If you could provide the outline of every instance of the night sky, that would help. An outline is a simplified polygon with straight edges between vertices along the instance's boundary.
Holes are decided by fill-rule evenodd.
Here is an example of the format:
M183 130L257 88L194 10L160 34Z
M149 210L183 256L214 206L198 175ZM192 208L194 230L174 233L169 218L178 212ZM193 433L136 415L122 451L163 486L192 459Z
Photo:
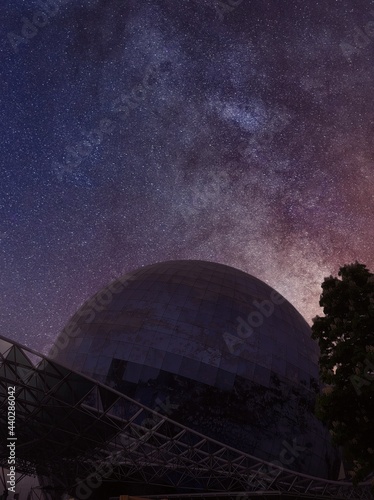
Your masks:
M68 319L88 297L120 274L151 263L173 259L204 259L237 267L267 282L288 298L309 322L319 310L320 285L324 277L336 273L340 265L358 260L373 270L374 152L374 2L358 0L59 0L1 0L1 65L0 296L0 334L44 352Z

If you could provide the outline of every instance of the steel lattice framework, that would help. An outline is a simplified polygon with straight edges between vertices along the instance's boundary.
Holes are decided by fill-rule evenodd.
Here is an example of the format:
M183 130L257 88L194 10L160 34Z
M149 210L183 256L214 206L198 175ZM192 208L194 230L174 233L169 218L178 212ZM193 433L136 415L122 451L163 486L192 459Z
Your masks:
M170 487L177 487L189 493L185 498L193 498L192 492L209 491L214 497L237 498L238 492L254 495L275 495L286 492L290 495L330 498L372 499L369 483L364 483L355 488L348 482L323 480L276 466L223 444L178 423L105 385L62 366L32 350L0 336L0 434L1 438L0 465L6 468L8 455L7 443L7 391L9 386L15 386L16 412L16 467L18 472L48 477L64 491L74 492L90 477L101 477L100 481L114 481L162 486L171 492ZM183 496L168 495L169 499ZM151 498L166 498L164 495ZM199 498L210 497L199 494Z

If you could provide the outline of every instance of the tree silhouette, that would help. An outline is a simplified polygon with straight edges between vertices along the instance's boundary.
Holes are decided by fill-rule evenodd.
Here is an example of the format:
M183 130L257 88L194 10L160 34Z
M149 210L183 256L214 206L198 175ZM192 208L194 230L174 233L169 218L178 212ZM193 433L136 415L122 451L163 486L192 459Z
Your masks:
M317 399L316 415L327 424L335 444L342 446L345 458L351 469L350 474L354 483L363 480L374 471L374 298L374 276L365 266L357 262L341 267L337 277L329 276L322 284L322 292L319 304L323 307L324 317L313 318L312 337L318 341L321 353L319 362L321 379L326 385Z

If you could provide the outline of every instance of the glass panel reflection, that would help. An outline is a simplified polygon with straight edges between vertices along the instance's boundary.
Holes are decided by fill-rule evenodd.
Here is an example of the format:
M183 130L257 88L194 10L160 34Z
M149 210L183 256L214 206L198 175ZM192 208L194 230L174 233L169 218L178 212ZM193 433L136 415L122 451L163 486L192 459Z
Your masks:
M334 478L339 467L338 453L332 445L327 431L312 413L316 384L311 384L311 380L318 377L318 346L311 338L310 328L298 312L285 300L281 303L273 289L253 276L221 264L198 261L170 261L147 266L133 273L134 278L103 310L96 313L94 324L85 323L86 314L75 315L82 341L69 343L59 350L56 360L79 371L83 367L88 373L145 404L159 406L161 412L198 431L265 460L278 460L284 441L295 437L311 445L300 459L290 464L290 468L316 476ZM0 343L0 351L8 346Z

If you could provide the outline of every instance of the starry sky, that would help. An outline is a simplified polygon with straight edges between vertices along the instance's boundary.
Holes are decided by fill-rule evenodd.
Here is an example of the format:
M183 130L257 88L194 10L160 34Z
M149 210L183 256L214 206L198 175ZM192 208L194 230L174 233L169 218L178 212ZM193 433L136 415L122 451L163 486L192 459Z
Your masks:
M322 279L356 258L373 270L374 152L374 1L351 0L0 0L2 16L0 32L1 81L0 228L0 333L44 353L68 319L86 299L111 280L138 267L169 259L202 259L234 266L262 279L288 298L309 322L320 311L318 303Z

